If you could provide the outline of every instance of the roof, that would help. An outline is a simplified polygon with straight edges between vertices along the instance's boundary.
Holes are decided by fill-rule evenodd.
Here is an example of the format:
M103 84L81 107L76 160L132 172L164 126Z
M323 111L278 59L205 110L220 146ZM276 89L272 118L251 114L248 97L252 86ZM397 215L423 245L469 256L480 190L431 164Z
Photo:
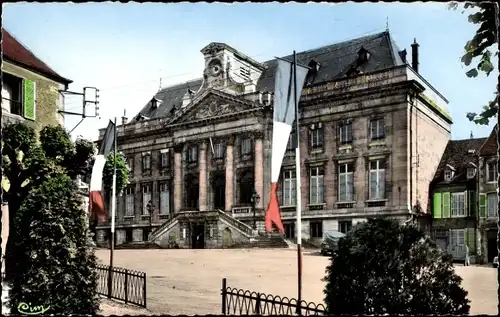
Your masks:
M497 154L498 149L497 140L497 134L496 129L497 131L497 125L495 125L495 126L492 130L489 136L480 149L479 152L481 156L496 156Z
M32 53L31 51L22 44L4 28L2 28L2 50L3 58L18 64L26 68L39 73L46 77L61 83L66 84L72 83L72 80L63 77L56 72Z
M452 167L455 171L454 177L451 181L445 183L457 183L467 181L466 172L472 161L477 167L479 150L487 139L488 138L473 138L475 139L451 140L449 141L443 154L433 179L433 183L437 183L444 182L444 171L447 166ZM471 150L475 151L472 153L469 151Z
M388 31L370 35L322 47L302 52L296 53L298 63L307 65L313 60L320 64L320 68L313 78L308 80L310 85L314 85L342 78L346 76L351 67L355 66L364 73L369 73L405 64L402 60L400 56L398 47L392 39ZM179 108L182 103L182 98L186 93L188 88L194 91L198 90L202 84L203 79L198 79L187 83L183 83L160 90L154 97L162 102L155 110L151 106L151 99L142 109L139 114L149 118L156 118L170 115L170 111L174 106ZM266 67L257 83L257 91L266 92L274 92L275 70L278 61L275 59L261 63ZM358 57L358 52L362 47L370 53L370 57L366 63L359 65L356 64ZM292 55L282 57L282 58L292 60Z

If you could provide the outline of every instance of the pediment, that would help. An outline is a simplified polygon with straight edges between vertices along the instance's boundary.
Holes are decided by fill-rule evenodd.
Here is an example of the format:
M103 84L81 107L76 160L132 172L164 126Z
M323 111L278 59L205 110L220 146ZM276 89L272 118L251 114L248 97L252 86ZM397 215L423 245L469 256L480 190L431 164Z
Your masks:
M211 89L210 92L202 93L201 98L195 98L192 103L187 106L182 114L174 119L171 124L183 123L200 120L215 118L226 115L234 114L255 108L257 106L254 102Z

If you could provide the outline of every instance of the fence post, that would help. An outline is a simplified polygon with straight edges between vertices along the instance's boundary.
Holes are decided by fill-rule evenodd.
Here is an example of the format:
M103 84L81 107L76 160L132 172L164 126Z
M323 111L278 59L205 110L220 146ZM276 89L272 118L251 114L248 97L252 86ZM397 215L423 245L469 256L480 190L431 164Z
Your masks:
M124 289L125 293L125 303L129 302L128 301L128 277L129 275L127 270L125 273Z
M146 290L147 282L146 273L144 273L144 277L143 292L144 305L145 309L147 307L147 303L146 301L147 297L146 294L147 296Z
M112 268L110 265L108 268L108 298L112 299L111 298L112 294Z
M257 293L257 298L256 302L255 313L256 315L260 315L261 314L260 310L261 294L262 293Z
M226 311L227 307L226 306L227 288L227 283L226 278L223 278L222 281L222 287L221 291L222 299L222 314L225 315L226 315Z

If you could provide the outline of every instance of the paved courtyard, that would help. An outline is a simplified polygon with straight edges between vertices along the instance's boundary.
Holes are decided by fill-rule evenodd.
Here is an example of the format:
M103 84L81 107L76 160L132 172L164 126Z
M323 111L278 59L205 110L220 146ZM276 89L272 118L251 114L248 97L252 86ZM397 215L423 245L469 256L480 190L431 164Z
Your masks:
M221 314L221 298L220 291L222 278L226 276L228 286L281 296L296 297L296 250L239 249L215 250L116 250L114 257L115 266L147 272L147 308L155 313L174 314ZM471 267L456 266L456 271L464 278L463 285L468 290L471 303L471 314L496 314L497 296L496 270L490 267L469 266ZM322 304L324 282L320 281L325 276L325 268L328 263L328 257L323 257L305 250L303 262L303 300ZM100 249L96 253L102 264L109 264L109 250Z

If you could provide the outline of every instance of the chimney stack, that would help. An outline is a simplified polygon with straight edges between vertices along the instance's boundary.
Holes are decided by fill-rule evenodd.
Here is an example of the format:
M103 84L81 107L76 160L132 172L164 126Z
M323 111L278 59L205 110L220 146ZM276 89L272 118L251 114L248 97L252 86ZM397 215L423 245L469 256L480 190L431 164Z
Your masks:
M124 111L123 115L121 119L122 119L122 125L123 125L127 124L128 118L126 116L126 111L124 108Z
M412 49L412 68L416 71L414 72L419 73L419 68L418 70L419 64L419 54L418 49L419 45L416 41L416 38L414 38L414 43L411 45Z

